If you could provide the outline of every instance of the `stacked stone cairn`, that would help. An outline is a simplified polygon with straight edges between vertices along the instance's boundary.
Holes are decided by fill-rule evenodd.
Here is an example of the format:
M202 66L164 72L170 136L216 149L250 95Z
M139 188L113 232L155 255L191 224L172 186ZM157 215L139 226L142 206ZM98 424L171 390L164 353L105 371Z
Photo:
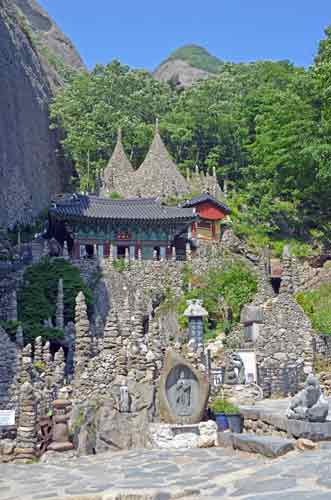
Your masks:
M82 375L87 365L91 355L91 347L90 324L88 318L87 311L87 307L84 295L81 291L76 298L75 319L76 342L75 343L75 377L78 378Z
M59 329L63 330L64 326L64 298L63 283L63 279L61 278L58 283L58 290L56 308L56 327Z
M288 245L284 247L282 262L283 262L283 270L281 284L279 294L293 294L294 290L293 278L292 259L290 248Z
M20 407L15 454L15 460L18 461L27 462L36 458L37 452L37 420L36 399L33 387L30 381L27 380L21 385L19 403Z
M43 343L42 336L41 338L40 336L36 338L34 345L34 363L43 363Z
M65 365L65 358L63 348L60 348L56 353L54 357L53 369L54 371L53 375L54 377L54 385L57 393L58 393L64 383Z
M125 376L127 373L127 360L122 348L122 337L120 334L118 316L116 312L111 310L108 317L104 332L104 351L103 353L105 357L111 357L114 362L115 372L119 375Z

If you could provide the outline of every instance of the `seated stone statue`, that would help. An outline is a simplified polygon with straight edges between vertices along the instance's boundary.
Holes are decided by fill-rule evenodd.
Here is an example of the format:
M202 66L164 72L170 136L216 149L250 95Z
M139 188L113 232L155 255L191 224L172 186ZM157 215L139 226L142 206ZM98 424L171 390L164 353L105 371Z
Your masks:
M230 385L236 385L245 384L245 369L244 364L240 356L236 353L232 353L228 359L225 368L224 383Z
M297 394L292 400L287 411L287 417L290 419L303 420L311 422L325 422L329 411L328 403L323 394L318 379L310 373L306 381L304 389Z

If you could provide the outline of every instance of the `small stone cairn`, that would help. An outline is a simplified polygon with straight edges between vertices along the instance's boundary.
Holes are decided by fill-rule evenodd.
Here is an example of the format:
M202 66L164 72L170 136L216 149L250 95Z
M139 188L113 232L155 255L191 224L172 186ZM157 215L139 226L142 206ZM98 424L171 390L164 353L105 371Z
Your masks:
M63 330L64 326L64 298L63 283L63 279L61 278L58 283L57 303L56 304L56 327L59 329Z
M91 347L90 326L87 314L87 308L85 299L84 295L81 291L76 298L75 319L75 329L76 333L75 350L75 377L79 378L85 369L90 358L91 352Z
M17 435L17 441L15 453L15 460L26 462L35 459L37 455L37 421L36 400L34 390L31 382L25 380L20 389L20 400L19 398L20 408Z

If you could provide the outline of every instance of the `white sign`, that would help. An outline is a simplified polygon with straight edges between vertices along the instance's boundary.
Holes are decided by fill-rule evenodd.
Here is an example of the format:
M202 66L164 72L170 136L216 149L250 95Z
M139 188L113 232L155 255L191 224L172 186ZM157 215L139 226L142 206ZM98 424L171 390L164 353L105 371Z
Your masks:
M243 362L245 370L245 373L246 383L257 383L257 372L256 357L255 352L241 351L237 351L237 353L241 358Z
M15 410L0 410L0 427L3 426L14 426L15 424Z
M223 381L223 369L212 369L211 372L212 378L212 382L215 387L222 385Z

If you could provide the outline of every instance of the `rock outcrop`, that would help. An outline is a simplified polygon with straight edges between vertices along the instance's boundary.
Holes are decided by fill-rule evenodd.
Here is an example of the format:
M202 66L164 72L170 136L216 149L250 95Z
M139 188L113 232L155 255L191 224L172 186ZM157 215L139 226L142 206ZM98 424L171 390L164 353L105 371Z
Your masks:
M197 45L191 44L179 48L172 53L166 60L162 62L154 72L154 76L157 80L170 83L177 88L182 88L189 87L197 82L218 74L222 70L223 62L215 56L211 54L203 47Z
M165 62L160 65L154 72L154 76L158 81L165 82L170 82L177 87L181 88L182 87L186 88L191 86L195 83L201 80L204 80L210 77L210 73L208 72L192 66L187 62L179 59L174 59Z
M68 68L81 69L84 65L71 44L34 0L0 0L0 38L1 42L0 59L0 225L10 225L18 220L27 221L40 212L49 202L52 196L63 189L70 171L65 167L59 144L59 132L50 128L48 105L56 90L63 81L62 71Z

